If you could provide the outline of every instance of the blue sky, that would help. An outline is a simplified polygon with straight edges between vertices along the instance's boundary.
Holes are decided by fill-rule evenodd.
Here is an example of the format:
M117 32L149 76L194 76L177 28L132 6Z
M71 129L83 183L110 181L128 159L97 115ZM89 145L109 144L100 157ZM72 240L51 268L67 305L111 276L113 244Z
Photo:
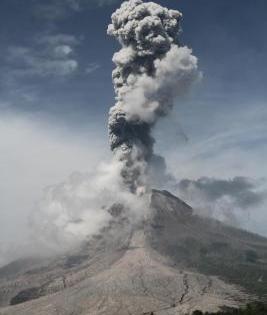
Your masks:
M114 52L118 47L117 43L106 35L106 30L111 14L121 1L111 0L67 0L52 0L48 1L34 0L23 2L16 0L2 0L0 4L1 24L0 38L1 42L0 107L1 112L11 112L42 117L53 124L62 124L75 133L93 123L101 136L106 137L106 122L108 110L113 103L114 94L111 79L111 73L113 66L111 59ZM159 1L159 3L179 10L184 14L182 42L193 48L194 53L199 59L200 68L204 75L201 83L187 100L180 100L177 110L177 118L181 127L189 137L195 139L205 133L209 135L231 129L233 124L238 123L245 129L252 128L259 123L255 121L242 123L239 119L232 121L235 116L242 116L254 111L261 111L266 116L266 81L267 69L265 60L267 48L266 34L267 26L266 11L267 5L265 0L251 1L192 0L166 1Z
M16 110L28 112L40 112L58 116L59 119L86 124L86 115L104 116L112 103L113 91L110 75L113 66L111 60L112 55L118 44L106 36L106 28L111 14L121 1L52 0L48 1L34 0L23 2L16 0L2 0L0 5L1 23L0 33L1 45L1 89L2 107L7 105ZM217 112L222 107L229 110L238 106L244 108L254 105L256 99L257 103L266 101L265 79L267 72L265 61L267 45L265 33L267 28L266 11L267 5L265 0L250 1L210 0L182 0L176 1L157 1L169 7L181 10L184 16L182 42L192 47L200 62L200 67L204 74L204 79L196 97L198 103L212 104L211 111Z
M0 171L2 175L0 205L0 212L2 224L0 235L3 239L17 238L19 232L9 228L14 217L22 229L27 213L33 208L44 187L62 181L73 171L90 171L100 160L109 157L106 121L109 107L115 103L111 79L112 57L119 45L105 34L112 13L121 1L111 0L1 0L0 5L0 154ZM166 157L169 169L179 179L206 176L228 179L237 176L247 176L251 178L262 178L267 176L266 120L267 116L266 62L267 44L267 0L157 0L161 4L183 12L183 26L182 42L192 48L199 61L200 69L203 73L203 80L186 99L178 100L173 116L161 122L155 131L158 141L155 149ZM265 217L261 211L258 218Z

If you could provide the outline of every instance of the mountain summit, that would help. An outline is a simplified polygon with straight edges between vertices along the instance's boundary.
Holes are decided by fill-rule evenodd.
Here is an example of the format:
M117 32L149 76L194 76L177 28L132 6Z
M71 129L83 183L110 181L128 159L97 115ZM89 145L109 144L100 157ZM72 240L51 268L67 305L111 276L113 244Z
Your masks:
M108 226L79 248L67 255L51 259L26 259L14 262L0 269L0 315L88 315L165 314L188 314L197 309L205 311L215 311L225 306L236 307L255 299L265 299L267 292L267 239L223 224L215 220L204 218L196 214L190 206L168 192L153 190L151 194L150 210L142 221L135 224L129 221L122 205L114 205L110 211L112 218Z

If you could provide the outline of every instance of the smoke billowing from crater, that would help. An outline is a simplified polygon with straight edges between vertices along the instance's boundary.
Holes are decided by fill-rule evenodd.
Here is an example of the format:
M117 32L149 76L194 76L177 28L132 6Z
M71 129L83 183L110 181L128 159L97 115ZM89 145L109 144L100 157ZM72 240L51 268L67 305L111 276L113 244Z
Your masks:
M89 174L82 174L76 173L62 183L48 187L44 192L43 198L34 206L34 211L30 214L28 235L24 246L20 245L20 251L13 251L12 257L31 253L52 254L64 252L100 231L111 220L109 209L115 204L122 204L128 210L127 214L132 223L142 220L146 211L149 211L149 195L144 193L151 187L161 189L170 178L166 173L166 167L164 158L155 154L153 148L155 141L152 134L153 128L159 119L169 114L174 104L175 97L183 95L199 76L196 59L189 48L181 46L179 42L180 24L182 15L178 11L170 10L151 2L145 3L140 0L125 1L121 6L112 16L112 23L108 28L108 34L117 38L123 48L112 57L116 67L112 74L116 95L116 104L110 109L109 118L109 125L110 147L114 154L114 158L111 163L102 163ZM5 263L12 258L5 248L6 254L2 254L0 247L1 254L6 257L1 263Z
M119 9L112 16L112 23L108 28L108 34L115 37L122 46L121 50L114 54L113 61L116 67L112 74L116 96L116 104L111 108L109 116L109 126L110 146L117 159L122 161L123 165L121 174L125 183L133 193L143 193L148 187L148 166L154 155L153 148L155 140L152 135L152 129L160 118L169 114L174 104L175 97L183 95L199 76L197 63L197 59L189 48L180 45L179 41L181 13L174 10L170 10L152 2L145 3L141 0L130 0L123 3Z

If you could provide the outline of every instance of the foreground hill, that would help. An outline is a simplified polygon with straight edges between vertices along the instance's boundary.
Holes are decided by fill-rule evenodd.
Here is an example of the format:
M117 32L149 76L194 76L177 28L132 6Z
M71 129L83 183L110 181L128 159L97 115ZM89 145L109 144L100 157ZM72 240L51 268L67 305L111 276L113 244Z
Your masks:
M134 224L128 220L127 212L121 205L115 205L110 211L113 217L109 225L91 240L69 255L45 260L31 258L15 262L0 269L0 315L7 315L66 315L91 315L106 314L110 315L143 314L184 314L191 313L196 309L204 311L218 311L222 306L237 307L255 299L265 299L267 292L267 239L247 232L226 226L214 220L205 219L193 213L192 208L166 191L152 191L150 211L142 221Z

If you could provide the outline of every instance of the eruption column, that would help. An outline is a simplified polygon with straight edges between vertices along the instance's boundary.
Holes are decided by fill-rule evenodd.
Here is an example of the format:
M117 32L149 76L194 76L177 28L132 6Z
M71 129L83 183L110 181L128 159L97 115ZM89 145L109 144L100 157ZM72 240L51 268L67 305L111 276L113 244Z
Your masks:
M145 3L141 0L130 0L123 3L119 9L112 15L112 22L109 26L107 32L118 40L122 47L120 51L114 54L113 61L116 67L112 74L116 96L116 104L110 109L109 118L109 128L110 146L116 158L123 162L123 166L121 174L125 183L133 193L141 193L147 189L148 181L147 173L149 164L154 155L153 148L155 140L152 135L152 129L159 119L169 114L173 106L175 97L182 95L199 76L197 65L197 59L189 48L180 45L179 41L181 13L174 10L170 10L152 2Z

